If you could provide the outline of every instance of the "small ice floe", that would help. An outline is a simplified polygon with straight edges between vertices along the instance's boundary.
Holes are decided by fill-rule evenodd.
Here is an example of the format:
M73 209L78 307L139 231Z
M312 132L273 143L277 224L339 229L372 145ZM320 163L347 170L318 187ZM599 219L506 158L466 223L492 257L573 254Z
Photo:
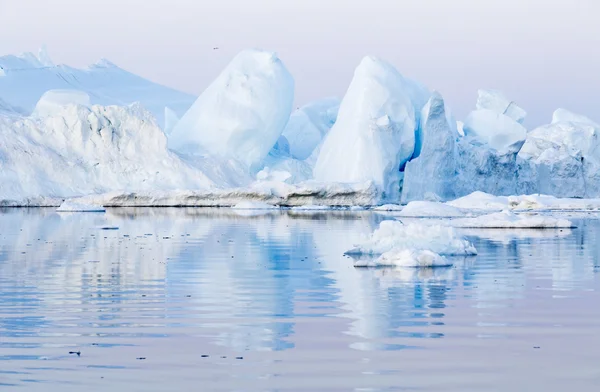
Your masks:
M408 249L427 250L440 255L453 256L465 256L478 254L475 247L468 241L458 234L456 230L452 227L441 225L430 225L419 223L415 223L403 224L402 222L394 220L390 220L381 222L380 226L370 237L350 250L346 252L346 255L355 256L368 255L375 256L379 256L394 250L404 250Z
M322 211L329 210L333 209L333 208L329 206L319 205L303 205L305 206L300 206L292 207L291 210L294 211Z
M263 202L249 201L243 201L231 207L232 209L243 210L274 210L279 208L279 207L269 204Z
M523 214L515 214L507 210L501 212L485 215L474 218L468 218L452 220L450 223L453 227L462 228L502 229L544 229L571 228L575 227L571 221L564 219L555 218L550 216Z
M421 218L430 217L445 218L464 217L465 213L460 209L440 202L422 201L414 201L406 205L399 214L399 216Z
M375 211L381 211L385 212L396 211L400 211L404 208L400 205L396 204L387 204L379 206L378 206L372 209Z
M493 210L500 211L505 209L508 207L509 203L508 197L502 196L497 196L478 191L471 194L455 200L446 203L447 205L458 208L470 210Z
M93 205L81 203L74 201L66 200L55 210L58 212L106 212L106 209L104 207L97 205Z
M432 251L406 248L395 248L374 259L363 258L354 263L354 267L395 267L418 268L449 267L453 265L452 261L441 255Z

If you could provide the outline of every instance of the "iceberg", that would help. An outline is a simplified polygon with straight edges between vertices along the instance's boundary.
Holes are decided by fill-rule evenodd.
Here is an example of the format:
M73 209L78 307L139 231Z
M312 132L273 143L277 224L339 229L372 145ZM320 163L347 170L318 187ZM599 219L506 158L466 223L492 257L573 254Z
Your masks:
M518 177L519 187L525 193L540 193L552 195L559 197L592 197L600 195L600 127L586 117L561 110L554 113L552 124L541 126L529 132L525 143L518 155Z
M519 123L512 118L508 116L489 109L477 109L469 114L463 125L465 136L460 139L458 144L459 168L460 183L457 195L466 195L476 191L480 191L498 195L509 195L517 193L517 155L527 138L527 130Z
M0 99L23 115L31 114L42 96L49 90L73 90L85 93L90 97L91 104L106 106L117 105L124 106L139 103L154 116L159 124L164 124L164 109L167 105L180 116L194 103L195 97L155 83L127 71L106 60L102 60L84 69L79 69L64 65L57 65L52 62L46 50L42 48L37 56L29 52L16 56L12 55L0 56L0 89Z
M279 207L262 202L243 201L231 207L232 209L243 210L272 210L279 209L277 208Z
M247 50L237 55L219 76L201 95L175 126L169 137L169 147L182 154L189 155L207 154L228 159L236 159L253 170L259 171L263 161L282 134L291 113L294 96L294 83L293 79L281 61L274 53L255 50Z
M292 114L282 134L287 140L289 144L289 153L291 157L300 160L304 160L310 157L313 152L321 142L324 137L329 131L336 121L340 103L339 99L335 98L329 98L313 102L299 109Z
M104 207L97 205L92 205L80 203L70 200L66 200L57 208L56 212L106 212L106 209Z
M402 193L402 202L406 203L415 200L423 200L428 192L438 195L442 200L451 200L455 198L457 175L457 159L456 140L458 136L455 127L450 125L443 98L435 91L422 111L420 128L422 147L418 156L406 164Z
M61 107L54 115L42 118L35 117L14 119L0 116L0 153L2 169L0 173L0 199L17 201L35 197L72 197L118 190L147 190L208 189L218 185L234 185L238 183L230 180L239 177L243 182L243 177L224 162L206 159L196 166L184 161L168 150L166 136L156 124L153 115L138 105L127 107L108 106L94 106L90 108L75 105Z
M495 210L500 211L508 208L509 203L508 201L508 197L504 196L497 196L479 191L477 191L468 195L446 203L448 205L459 209L470 210Z
M64 106L73 105L80 105L86 107L91 107L89 94L84 92L75 90L48 90L39 100L31 116L40 117L46 117L55 115L60 113Z
M525 110L518 106L515 102L508 99L498 90L484 89L480 89L478 92L478 97L476 107L479 110L485 109L486 110L490 110L498 114L505 115L518 123L523 124L527 114Z
M316 181L328 183L357 183L371 181L381 190L383 199L399 200L401 170L414 153L415 145L415 110L410 97L405 90L406 81L391 65L373 57L365 57L355 71L354 77L340 106L337 120L324 140L314 167L314 177Z
M454 228L442 225L430 225L419 223L411 223L405 224L399 221L391 220L381 222L380 226L370 237L346 252L347 255L356 256L362 256L366 255L377 256L396 249L408 249L427 250L441 255L454 256L461 256L476 255L477 252L475 248L470 242L458 235Z

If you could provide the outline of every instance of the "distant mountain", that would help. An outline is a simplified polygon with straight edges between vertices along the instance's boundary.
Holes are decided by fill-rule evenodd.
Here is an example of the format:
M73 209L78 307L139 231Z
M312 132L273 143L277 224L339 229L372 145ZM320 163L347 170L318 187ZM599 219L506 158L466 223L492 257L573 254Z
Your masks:
M89 95L92 104L109 105L128 105L137 101L155 116L159 124L164 128L166 106L181 117L193 103L197 97L155 83L122 69L107 60L103 59L85 69L79 69L64 65L55 65L50 59L44 47L37 56L31 53L24 53L20 55L0 56L0 112L6 113L17 112L23 115L29 115L42 95L49 90L59 89L84 91Z

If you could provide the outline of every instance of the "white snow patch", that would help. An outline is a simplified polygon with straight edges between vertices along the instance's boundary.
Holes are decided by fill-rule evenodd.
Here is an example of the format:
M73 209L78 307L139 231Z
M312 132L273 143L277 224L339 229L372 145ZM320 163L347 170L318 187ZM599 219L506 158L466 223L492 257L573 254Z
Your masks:
M378 206L373 209L373 210L378 211L384 211L388 212L395 211L400 211L404 208L400 205L396 204L387 204L379 206Z
M261 202L245 201L237 204L231 207L232 209L245 210L271 210L278 209L278 207L276 206Z
M457 208L443 203L423 201L414 201L406 205L399 214L399 216L406 217L440 217L444 218L455 217L461 217L466 216L464 212Z
M447 205L458 208L468 210L498 210L498 211L506 209L508 205L508 197L502 196L496 196L482 192L477 191L463 197L446 203Z
M544 229L567 228L572 228L575 226L569 220L540 215L529 215L515 214L507 210L501 212L472 218L466 218L453 220L448 223L454 227L463 228L505 229Z
M106 212L106 210L103 206L97 205L82 204L72 200L66 200L55 210L58 212Z
M46 117L60 115L64 107L70 105L80 105L86 107L91 107L89 94L84 92L75 90L50 90L43 95L38 102L32 114L35 117Z

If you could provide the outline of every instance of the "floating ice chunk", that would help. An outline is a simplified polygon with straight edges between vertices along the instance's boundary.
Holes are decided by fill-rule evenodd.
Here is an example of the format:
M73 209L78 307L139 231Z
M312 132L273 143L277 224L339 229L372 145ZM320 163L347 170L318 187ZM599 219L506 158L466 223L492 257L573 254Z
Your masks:
M553 114L552 120L552 124L555 124L563 122L569 122L589 125L596 128L600 128L600 126L598 123L583 115L577 114L568 110L563 108L558 108Z
M321 211L328 210L332 209L332 207L323 205L305 205L301 206L296 206L291 208L291 210L296 211Z
M169 147L181 153L190 155L206 153L226 158L233 158L253 169L257 169L281 135L290 116L294 97L294 80L279 58L273 53L255 50L246 50L237 55L219 76L201 95L194 104L175 126L169 138Z
M521 228L530 229L538 229L571 228L575 227L572 222L565 219L558 219L553 217L540 215L518 215L506 210L504 211L474 218L466 218L449 221L453 227L466 228L508 229L517 229Z
M455 142L457 135L456 129L449 125L444 102L444 99L435 91L423 109L421 117L421 124L420 128L422 145L419 156L406 164L402 193L402 199L403 203L415 200L423 200L426 194L430 193L435 194L443 200L450 200L455 198L457 178L457 154Z
M527 113L513 101L511 101L504 96L501 92L496 90L480 89L478 92L478 98L476 106L477 110L483 109L487 109L499 114L505 115L517 122L521 124L523 123L526 117Z
M385 266L394 267L419 268L448 267L454 265L451 261L445 257L428 250L408 249L393 249L372 260L366 259L357 260L354 264L355 267L381 267Z
M473 138L481 143L489 145L489 147L497 151L501 154L517 153L525 141L527 136L527 131L523 126L506 115L500 114L488 109L480 109L470 113L466 119L464 125L465 136Z
M415 223L404 224L399 221L394 221L390 220L381 222L380 227L367 239L363 243L355 245L356 246L345 254L352 255L381 255L392 250L397 249L401 250L408 249L428 250L443 255L473 255L477 254L476 250L472 244L457 234L456 230L451 227L439 225L430 225Z
M600 209L600 199L585 199L563 198L557 198L553 196L543 195L523 195L519 196L511 196L508 198L510 208L514 210L557 210L561 211L576 210L596 210Z
M39 100L31 116L40 117L48 117L60 114L64 106L71 105L79 105L87 107L90 107L90 98L88 94L84 92L75 90L49 90Z
M477 191L463 197L446 203L447 205L458 208L468 210L503 210L507 208L509 203L508 197L502 196L496 196L482 192Z
M55 210L58 212L104 212L107 210L102 206L98 205L94 205L79 203L75 201L66 200Z
M278 209L279 207L265 203L261 202L244 201L239 203L232 207L231 206L232 209L243 210L271 210Z
M415 110L410 97L405 90L405 80L391 65L372 57L366 57L357 68L349 88L341 104L337 120L324 141L314 168L315 180L322 182L355 183L371 181L381 190L383 199L397 200L399 196L401 169L414 153L415 143Z
M396 204L386 204L384 205L378 206L373 209L373 210L378 211L400 211L404 208L400 205Z
M443 203L423 201L413 201L403 208L399 215L403 217L461 217L465 216L465 213L459 209Z

